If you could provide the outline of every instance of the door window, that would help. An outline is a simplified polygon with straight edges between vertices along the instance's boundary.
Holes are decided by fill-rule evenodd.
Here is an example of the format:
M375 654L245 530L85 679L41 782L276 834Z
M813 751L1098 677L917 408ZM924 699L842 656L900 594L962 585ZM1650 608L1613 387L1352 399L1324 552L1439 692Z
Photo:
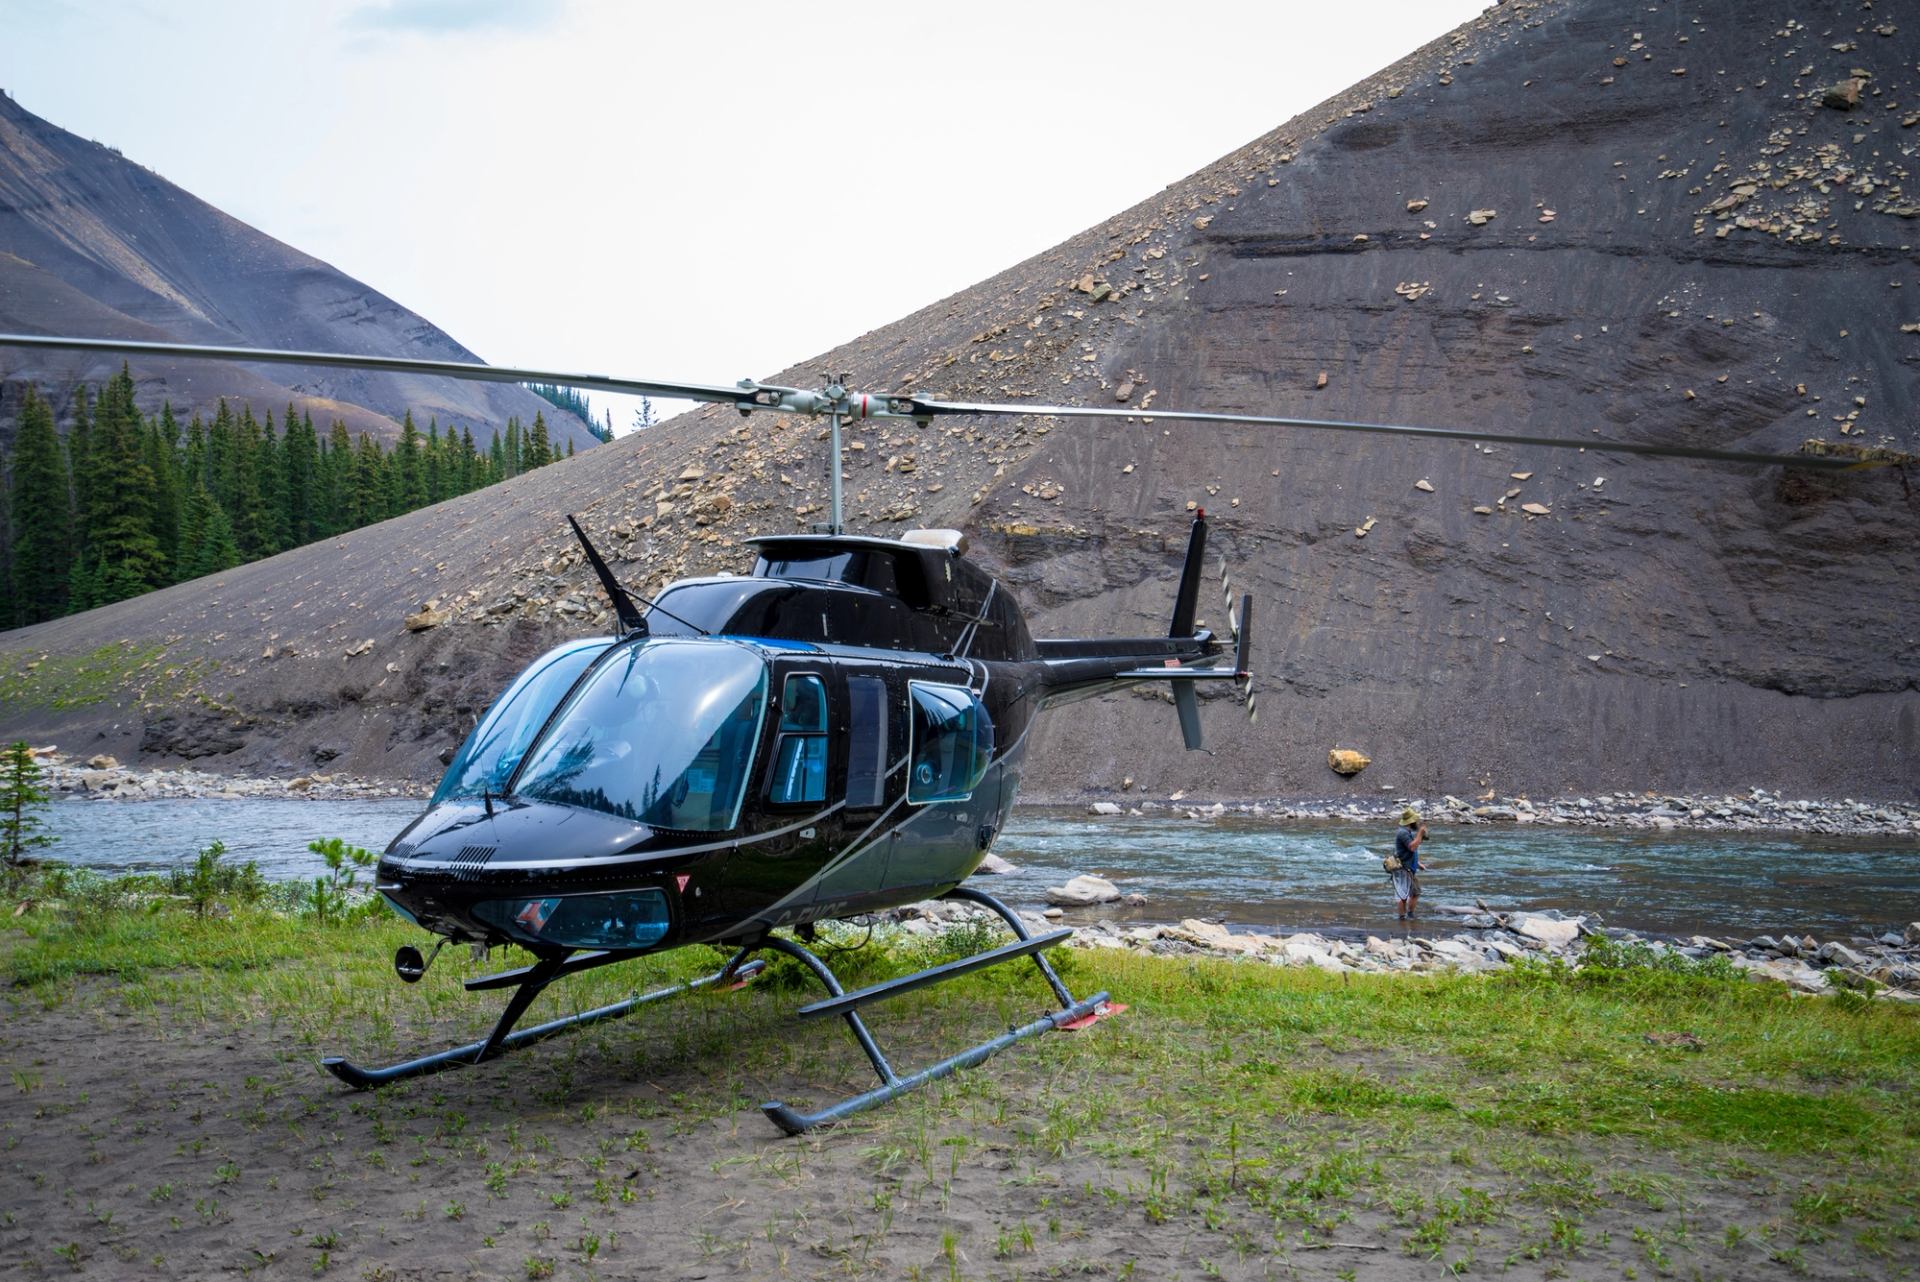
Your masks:
M785 679L773 776L769 796L775 804L818 803L825 799L828 743L826 690L820 677L810 674L791 674Z
M886 681L875 677L848 677L849 715L847 805L851 808L872 808L884 805L888 744L888 695Z

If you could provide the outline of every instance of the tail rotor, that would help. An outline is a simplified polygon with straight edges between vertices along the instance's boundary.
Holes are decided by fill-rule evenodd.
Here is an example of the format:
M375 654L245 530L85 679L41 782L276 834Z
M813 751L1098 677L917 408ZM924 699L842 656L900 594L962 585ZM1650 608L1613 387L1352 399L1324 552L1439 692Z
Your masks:
M1241 594L1236 602L1226 558L1222 555L1219 562L1219 572L1229 630L1235 644L1234 680L1244 688L1244 707L1250 724L1257 724L1257 709L1250 665L1252 631L1253 599L1250 593Z

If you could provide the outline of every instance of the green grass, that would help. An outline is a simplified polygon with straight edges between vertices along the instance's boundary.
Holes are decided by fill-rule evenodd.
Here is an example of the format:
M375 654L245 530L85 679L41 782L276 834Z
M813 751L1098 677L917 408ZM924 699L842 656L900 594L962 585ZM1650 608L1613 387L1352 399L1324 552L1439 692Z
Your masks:
M1514 1262L1575 1276L1836 1268L1903 1275L1920 1254L1920 1016L1892 1002L1795 997L1782 988L1615 951L1589 970L1533 966L1487 975L1344 975L1223 960L1057 949L1052 957L1076 992L1105 988L1133 1009L1087 1033L1042 1038L811 1141L730 1146L714 1171L810 1197L812 1163L844 1161L814 1226L713 1238L715 1257L741 1268L776 1241L886 1274L865 1233L905 1233L913 1209L936 1212L974 1163L993 1163L992 1197L1006 1213L983 1240L915 1239L933 1277L972 1259L975 1277L1072 1273L1105 1224L1204 1232L1199 1253L1227 1273L1260 1253L1331 1251L1354 1240L1429 1260L1440 1270L1496 1272ZM613 1215L635 1195L622 1177L709 1126L751 1127L764 1084L782 1083L809 1106L872 1083L838 1022L796 1023L792 1007L814 995L811 980L782 958L747 993L673 1003L551 1043L515 1064L509 1097L441 1095L443 1078L350 1098L355 1129L382 1164L393 1119L415 1118L416 1145L473 1174L435 1194L443 1221L481 1224L530 1180L564 1174L538 1190L541 1215ZM525 961L510 951L479 963L450 948L420 985L399 985L387 959L421 933L386 915L322 924L275 901L201 917L174 900L96 894L83 911L36 910L0 924L0 972L17 1007L105 1003L214 1027L262 1019L301 1056L323 1047L370 1060L455 1044L484 1031L501 997L463 992L459 979ZM870 1022L903 1072L1043 1010L1045 990L1027 965L1011 965L876 1006ZM579 975L540 999L528 1022L715 969L716 950L692 948ZM849 988L994 941L956 934L834 955ZM12 1097L46 1099L45 1067L15 1073ZM1647 1034L1686 1031L1704 1042L1698 1050L1648 1042ZM467 1114L483 1105L503 1110L484 1125ZM245 1182L256 1164L238 1156L232 1178ZM1733 1210L1699 1210L1703 1189ZM166 1197L146 1180L139 1204Z

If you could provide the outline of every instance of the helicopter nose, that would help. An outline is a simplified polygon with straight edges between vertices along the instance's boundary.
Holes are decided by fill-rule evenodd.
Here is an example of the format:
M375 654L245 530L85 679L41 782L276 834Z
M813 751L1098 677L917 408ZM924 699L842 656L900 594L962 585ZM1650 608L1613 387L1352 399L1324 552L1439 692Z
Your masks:
M525 875L560 873L623 853L650 835L651 829L633 821L546 802L496 799L490 805L462 800L433 808L395 844L381 864L382 873L435 873L470 881L493 873Z

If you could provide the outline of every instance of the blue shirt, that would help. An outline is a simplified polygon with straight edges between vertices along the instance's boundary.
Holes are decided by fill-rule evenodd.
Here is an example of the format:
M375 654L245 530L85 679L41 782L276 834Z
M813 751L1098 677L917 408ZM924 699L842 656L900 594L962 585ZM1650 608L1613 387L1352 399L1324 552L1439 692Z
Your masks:
M1403 826L1397 832L1395 842L1397 856L1406 870L1416 874L1420 868L1418 853L1413 844L1416 839L1417 830L1410 826Z

